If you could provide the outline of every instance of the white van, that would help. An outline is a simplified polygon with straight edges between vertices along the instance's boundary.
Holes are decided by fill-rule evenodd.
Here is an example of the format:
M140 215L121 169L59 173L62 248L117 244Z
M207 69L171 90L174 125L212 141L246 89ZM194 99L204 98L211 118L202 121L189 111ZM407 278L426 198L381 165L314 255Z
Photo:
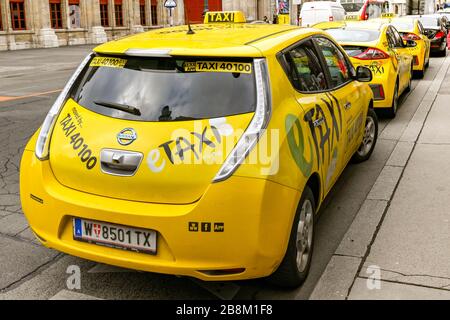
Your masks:
M344 9L341 4L336 2L330 1L317 1L313 2L305 2L302 7L300 14L300 18L299 25L304 27L308 27L320 22L337 21L344 20L346 13Z

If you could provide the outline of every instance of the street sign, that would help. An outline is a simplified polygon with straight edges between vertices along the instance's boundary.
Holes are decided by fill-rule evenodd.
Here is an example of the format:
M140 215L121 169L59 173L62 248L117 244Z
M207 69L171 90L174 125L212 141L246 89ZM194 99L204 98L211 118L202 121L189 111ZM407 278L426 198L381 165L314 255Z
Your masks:
M177 7L177 4L175 0L166 0L164 3L164 7L170 9Z

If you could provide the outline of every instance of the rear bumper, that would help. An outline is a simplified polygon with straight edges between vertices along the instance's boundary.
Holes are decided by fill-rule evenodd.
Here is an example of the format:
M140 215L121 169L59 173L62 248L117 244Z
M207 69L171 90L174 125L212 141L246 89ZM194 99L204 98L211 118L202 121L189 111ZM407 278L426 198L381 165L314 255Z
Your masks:
M234 176L223 182L211 184L201 199L194 204L174 205L144 203L108 198L80 192L63 186L54 178L48 161L39 161L32 151L25 150L22 158L20 174L20 188L22 207L32 229L44 245L68 254L99 262L137 270L195 277L204 280L234 280L264 277L275 271L284 256L296 207L300 196L298 191L266 180L240 177ZM152 229L158 232L157 255L152 255L105 247L73 240L72 217L77 217L142 228ZM224 223L224 232L189 232L189 222L197 222ZM245 269L242 273L212 275L201 271L205 270L214 271L239 268Z

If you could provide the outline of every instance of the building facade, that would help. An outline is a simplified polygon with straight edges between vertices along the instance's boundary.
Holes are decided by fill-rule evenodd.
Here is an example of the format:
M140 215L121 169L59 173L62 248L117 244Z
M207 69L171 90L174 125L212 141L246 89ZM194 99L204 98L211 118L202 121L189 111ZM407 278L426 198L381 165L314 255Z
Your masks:
M268 19L272 20L280 2L288 3L291 10L291 23L295 23L296 7L292 5L292 0L176 0L177 4L176 8L169 10L164 7L165 0L0 0L0 50L11 50L31 48L42 48L86 44L97 44L122 37L126 35L171 25L185 24L188 19L192 23L201 23L204 10L240 10L244 12L248 21Z

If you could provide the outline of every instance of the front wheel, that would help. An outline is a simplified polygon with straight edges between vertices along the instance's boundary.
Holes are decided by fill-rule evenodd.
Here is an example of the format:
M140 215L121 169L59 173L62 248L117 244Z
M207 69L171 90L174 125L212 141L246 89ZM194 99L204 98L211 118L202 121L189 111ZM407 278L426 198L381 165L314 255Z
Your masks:
M367 115L366 120L363 138L362 142L358 149L353 156L352 161L355 163L359 163L365 161L369 159L375 147L377 141L378 133L378 123L377 116L375 112L372 108L369 108Z
M287 250L283 259L277 270L268 278L269 282L280 287L293 288L297 287L305 281L310 268L313 250L314 236L314 223L316 206L313 193L307 185L303 192L292 227Z

